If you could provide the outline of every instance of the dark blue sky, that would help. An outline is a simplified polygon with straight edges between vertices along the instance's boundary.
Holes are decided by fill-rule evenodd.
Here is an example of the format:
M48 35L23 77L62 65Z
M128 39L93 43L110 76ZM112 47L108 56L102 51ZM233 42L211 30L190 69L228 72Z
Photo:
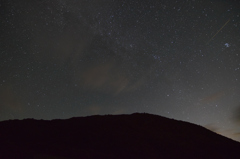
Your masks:
M0 34L1 40L0 57L0 120L31 118L44 119L69 118L75 116L84 116L96 114L127 114L135 112L144 112L156 114L201 125L224 135L239 140L240 125L237 121L239 114L235 114L240 105L240 2L236 0L188 0L182 1L140 0L101 0L71 0L35 1L37 0L14 1L0 0L0 7L1 17Z

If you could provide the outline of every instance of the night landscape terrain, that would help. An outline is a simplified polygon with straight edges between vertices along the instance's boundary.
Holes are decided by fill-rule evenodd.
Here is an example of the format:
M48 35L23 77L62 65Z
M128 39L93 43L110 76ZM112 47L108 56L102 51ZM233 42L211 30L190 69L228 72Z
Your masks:
M0 122L0 158L144 158L148 159L157 158L167 159L171 158L200 159L238 159L239 155L240 143L217 134L197 125L186 122L174 120L159 116L143 113L135 113L130 115L106 115L102 116L98 115L85 117L78 117L62 120L50 120L52 121L30 119L20 120L13 120Z
M240 139L240 0L234 0L20 0L0 0L0 158L133 158L225 158L229 159L235 158L240 151L239 145Z

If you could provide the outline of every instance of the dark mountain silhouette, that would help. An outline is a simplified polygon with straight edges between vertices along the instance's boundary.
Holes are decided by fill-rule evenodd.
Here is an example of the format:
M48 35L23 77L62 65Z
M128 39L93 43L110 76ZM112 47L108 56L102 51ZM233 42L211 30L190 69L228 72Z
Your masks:
M206 159L210 158L215 159L240 159L240 143L227 138L210 131L203 127L189 123L175 120L155 115L135 113L131 115L113 115L81 117L62 120L54 120L50 121L29 119L21 120L12 120L0 122L0 158L50 158L127 158L147 158L170 159L168 158Z

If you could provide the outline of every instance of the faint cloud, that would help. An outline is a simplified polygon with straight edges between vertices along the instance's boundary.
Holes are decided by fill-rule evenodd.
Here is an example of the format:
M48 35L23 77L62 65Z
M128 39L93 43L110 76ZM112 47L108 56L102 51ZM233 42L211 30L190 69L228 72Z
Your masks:
M100 114L102 109L101 108L99 105L90 105L88 108L89 113L92 115Z
M217 92L213 94L207 96L201 99L202 102L206 103L215 101L220 99L232 93L233 93L234 89L235 88L227 88L227 89L220 91Z
M127 113L126 112L127 110L119 105L107 105L96 104L92 104L88 106L87 109L86 109L89 115L99 115L110 114L114 115ZM106 106L109 108L106 110L105 106L106 108Z
M240 142L240 132L236 132L238 133L234 133L233 136L234 139Z
M234 133L235 136L240 137L240 132L236 132L238 133Z
M208 124L204 126L206 129L207 127L207 129L219 134L220 132L220 128L216 126L217 125L210 123L212 124Z
M212 124L208 124L203 127L207 128L209 130L214 132L218 134L232 139L238 141L240 141L240 132L239 132L235 129L223 129L217 126L215 125L217 124L210 123Z
M99 91L111 92L115 94L120 94L118 93L124 92L133 91L140 87L144 82L143 78L133 82L125 73L118 68L113 61L108 61L108 62L88 67L85 71L77 73L76 74L74 78L74 79L78 84L84 88L92 90Z
M232 120L237 124L240 124L240 104L238 107L233 110Z
M107 82L109 82L111 77L111 71L113 67L113 64L111 63L105 63L107 64L102 64L88 68L87 69L87 70L83 72L82 77L81 77L83 81L83 85L88 86L86 87L91 87L93 89L101 87L108 84Z
M116 114L122 114L126 113L126 110L124 109L118 109L114 111L110 114L118 115Z
M203 98L201 101L205 103L206 103L210 102L215 101L223 97L224 95L225 97L225 92L224 91L221 91L217 92L208 96Z

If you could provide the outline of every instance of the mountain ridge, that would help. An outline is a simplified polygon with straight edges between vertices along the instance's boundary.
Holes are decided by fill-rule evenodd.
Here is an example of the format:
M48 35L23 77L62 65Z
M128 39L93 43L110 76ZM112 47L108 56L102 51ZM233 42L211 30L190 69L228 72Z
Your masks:
M238 151L240 148L240 143L211 131L201 126L186 122L146 113L136 113L129 115L98 115L83 117L75 117L68 119L40 120L32 119L14 120L4 121L0 122L0 139L2 144L0 151L0 158L47 158L73 158L180 158L194 158L198 159L203 158L238 158Z

